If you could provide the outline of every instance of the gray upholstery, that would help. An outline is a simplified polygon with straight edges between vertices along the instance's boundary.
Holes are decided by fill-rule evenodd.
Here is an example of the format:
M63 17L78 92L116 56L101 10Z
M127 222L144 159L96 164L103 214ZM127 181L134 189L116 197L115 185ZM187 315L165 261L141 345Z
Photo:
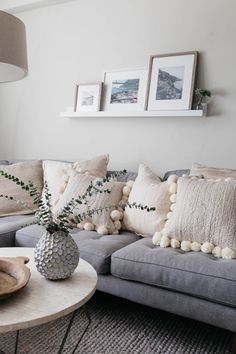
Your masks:
M19 215L15 216L10 216L0 217L0 247L7 247L14 246L15 242L15 233L19 228L23 227L28 224L29 224L35 221L34 215Z
M189 318L201 321L209 324L227 329L236 332L236 308L227 306L196 297L181 293L133 281L130 281L118 278L111 275L99 275L98 280L97 289L135 302L180 315ZM218 354L222 354L219 351Z
M126 171L128 172L124 175L120 175L122 176L117 177L117 180L121 182L126 182L130 180L135 180L137 176L137 172L132 172ZM108 171L107 174L108 177L117 172L120 172L118 171Z
M74 229L71 233L73 237L78 245L80 252L80 256L94 266L97 272L101 274L105 274L110 272L110 266L111 254L119 249L128 245L133 242L137 241L139 238L138 236L132 233L124 232L119 235L108 235L102 236L93 231L89 231ZM44 231L43 228L37 225L33 225L26 228L17 231L15 245L22 247L34 247L39 239L42 235Z
M164 174L163 181L167 180L167 179L169 176L174 174L180 177L184 174L185 174L189 175L190 171L189 169L182 169L178 170L168 171Z
M153 245L151 238L144 238L116 252L112 255L111 268L111 274L118 277L164 288L203 298L227 305L236 307L236 260L228 260L215 258L214 256L205 254L201 252L184 252L178 249L166 248L157 247Z
M0 160L0 165L8 165L9 164L7 160Z

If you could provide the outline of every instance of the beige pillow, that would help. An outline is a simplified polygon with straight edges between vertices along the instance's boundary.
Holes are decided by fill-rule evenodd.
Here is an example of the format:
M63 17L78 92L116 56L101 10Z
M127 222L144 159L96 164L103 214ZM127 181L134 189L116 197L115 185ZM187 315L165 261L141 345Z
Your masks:
M171 206L173 211L167 215L169 219L161 233L162 238L158 240L160 235L156 234L153 238L154 243L159 244L163 247L167 247L171 244L172 248L177 248L181 247L183 251L202 251L206 253L213 253L216 257L235 258L236 254L231 250L236 250L236 180L216 180L193 177L180 177L177 183L177 195L173 194L171 197L172 201L177 201Z
M101 155L90 160L79 162L72 163L66 162L55 161L47 160L43 161L44 181L47 181L49 189L51 196L51 203L54 207L58 201L61 195L64 191L68 182L70 173L74 170L83 173L88 173L93 176L100 177L105 177L107 172L107 167L109 160L109 155Z
M197 163L194 163L191 168L190 174L193 175L198 176L202 176L205 178L213 178L211 179L225 178L229 177L236 178L236 170L223 168L218 168L205 166Z
M13 215L24 214L28 214L32 213L37 210L36 206L33 204L33 200L26 191L22 190L16 183L7 179L0 175L0 194L11 196L27 204L28 207L10 200L4 198L0 198L0 216ZM37 189L38 193L42 193L43 182L43 178L42 161L29 161L27 162L21 162L10 165L0 165L0 170L4 171L16 177L25 182L32 181L34 185Z
M61 197L59 201L53 210L54 214L57 215L69 201L73 198L83 195L91 182L97 180L92 176L88 175L79 173L74 171L72 172L65 190ZM110 216L111 212L114 208L108 210L104 210L98 214L94 214L91 218L87 217L78 227L87 229L91 230L95 229L101 234L117 234L120 228L121 228L121 224L119 220L113 221ZM112 193L101 193L95 194L89 198L89 207L92 209L97 209L102 208L108 206L117 205L121 201L123 193L122 190L126 183L118 182L114 180L105 183L102 189L109 189ZM88 206L82 205L78 205L78 209L75 209L74 215L80 213L86 212Z
M166 216L169 210L171 204L170 199L169 185L165 182L161 182L161 179L142 163L139 167L138 175L134 183L129 196L128 202L132 204L133 202L140 203L149 207L156 207L155 211L148 212L144 210L126 207L124 212L123 227L127 230L132 231L142 236L150 236L154 234L154 232L159 231L164 227Z

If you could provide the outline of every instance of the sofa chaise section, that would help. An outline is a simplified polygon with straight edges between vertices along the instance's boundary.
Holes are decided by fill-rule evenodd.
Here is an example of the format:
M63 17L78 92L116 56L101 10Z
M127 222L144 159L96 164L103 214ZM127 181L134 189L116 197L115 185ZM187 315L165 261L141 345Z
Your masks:
M140 239L140 237L132 233L128 232L124 232L118 235L100 235L94 231L88 231L75 229L70 232L79 247L80 257L89 262L96 270L98 274L106 274L110 273L110 268L111 256L115 251L128 245ZM34 247L44 232L44 230L41 226L37 225L32 225L16 232L15 242L15 246L20 247Z

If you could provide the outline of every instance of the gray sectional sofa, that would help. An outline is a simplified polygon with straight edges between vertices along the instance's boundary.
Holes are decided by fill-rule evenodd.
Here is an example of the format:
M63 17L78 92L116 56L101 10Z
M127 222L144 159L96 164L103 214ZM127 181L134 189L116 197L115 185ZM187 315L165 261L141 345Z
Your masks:
M102 236L93 231L87 231L75 229L71 232L79 248L81 257L91 263L98 273L98 290L105 292L156 308L201 321L236 332L236 260L218 259L210 255L199 252L184 252L179 249L168 248L164 249L153 245L151 238L142 238L130 232L123 231L118 235L110 235ZM0 217L0 247L16 246L21 247L34 247L43 233L42 227L36 225L20 228L24 224L33 222L34 215L22 216ZM136 173L131 173L122 179L135 179ZM187 170L173 171L180 175ZM163 178L168 178L168 172Z

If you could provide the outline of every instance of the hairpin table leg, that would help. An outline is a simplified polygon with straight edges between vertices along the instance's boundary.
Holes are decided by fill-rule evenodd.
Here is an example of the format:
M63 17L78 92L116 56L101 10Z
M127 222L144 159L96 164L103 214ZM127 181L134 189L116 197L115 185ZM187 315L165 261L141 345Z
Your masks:
M58 354L61 354L63 350L64 346L65 343L67 338L70 331L70 329L73 323L75 316L75 315L77 311L74 311L72 315L69 323L65 334L59 349Z
M85 304L83 307L83 308L88 321L88 322L85 328L78 341L72 353L73 354L74 354L79 345L88 329L91 323L91 318L87 307L86 306Z
M19 330L17 330L16 335L15 347L14 354L17 354L18 343L19 339Z
M71 354L74 354L79 345L88 329L91 322L91 319L87 308L85 304L83 307L83 309L86 315L88 322L85 328L80 336L78 341L74 349ZM58 354L62 354L64 346L71 328L72 325L76 314L77 313L77 309L76 311L74 311L70 320L65 334L59 349Z

